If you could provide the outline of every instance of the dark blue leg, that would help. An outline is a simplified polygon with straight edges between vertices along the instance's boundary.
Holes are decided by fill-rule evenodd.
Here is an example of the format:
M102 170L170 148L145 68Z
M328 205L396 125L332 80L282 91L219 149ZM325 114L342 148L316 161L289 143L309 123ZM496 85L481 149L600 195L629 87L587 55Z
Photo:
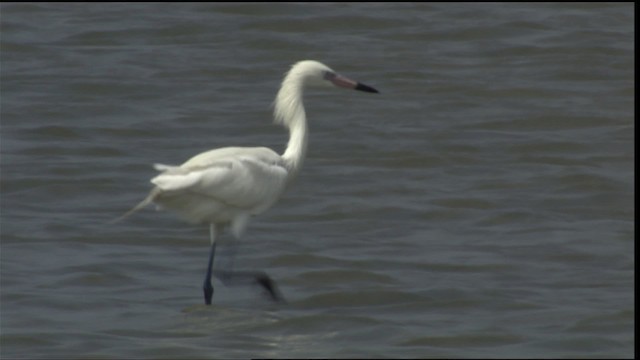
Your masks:
M216 231L215 225L210 224L210 237L211 245L209 257L207 270L203 286L205 302L206 305L211 305L213 293L214 291L211 280L212 275L212 271L216 245L215 241Z
M262 287L273 301L278 302L286 302L279 290L276 284L266 273L257 271L233 271L235 256L237 252L237 243L230 243L228 254L222 254L224 260L224 255L227 255L227 259L226 264L222 264L226 270L217 269L213 271L213 275L222 281L225 285L229 286L241 284L256 284ZM221 266L220 262L217 263Z
M214 291L211 280L212 272L213 261L215 253L215 242L211 246L209 257L207 270L203 288L204 292L205 304L207 305L211 305L213 293Z

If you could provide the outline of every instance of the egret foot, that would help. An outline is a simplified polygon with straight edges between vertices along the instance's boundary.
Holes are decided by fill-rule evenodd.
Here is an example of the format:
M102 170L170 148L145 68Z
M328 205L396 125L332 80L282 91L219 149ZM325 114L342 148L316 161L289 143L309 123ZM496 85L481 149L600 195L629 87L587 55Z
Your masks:
M214 275L222 281L225 285L229 286L255 283L265 289L271 299L275 302L286 302L280 292L276 284L266 273L257 271L224 271L219 270L214 271Z
M279 290L275 282L265 273L257 273L255 278L256 282L264 288L269 294L271 298L274 302L286 302Z
M212 301L212 297L213 295L214 289L211 283L212 282L205 282L204 287L203 285L205 304L207 305L211 305Z

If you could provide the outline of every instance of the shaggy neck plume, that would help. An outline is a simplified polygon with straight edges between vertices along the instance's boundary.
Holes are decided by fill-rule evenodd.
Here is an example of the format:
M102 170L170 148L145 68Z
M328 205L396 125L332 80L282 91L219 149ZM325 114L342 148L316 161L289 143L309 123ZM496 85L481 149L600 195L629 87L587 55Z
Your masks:
M274 116L275 122L283 125L289 130L290 136L287 147L282 157L290 171L291 177L297 173L301 166L306 153L308 140L306 117L302 99L303 95L304 77L294 68L288 74L283 81L281 88L278 93L275 102Z

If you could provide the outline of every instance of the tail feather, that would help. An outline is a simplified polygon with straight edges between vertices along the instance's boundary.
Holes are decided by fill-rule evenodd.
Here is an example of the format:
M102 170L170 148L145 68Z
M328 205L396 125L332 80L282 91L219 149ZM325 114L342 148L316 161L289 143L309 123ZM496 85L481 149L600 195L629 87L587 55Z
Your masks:
M111 224L118 222L124 219L152 203L155 198L162 190L158 188L156 188L151 191L147 197L131 209L122 215L110 221Z

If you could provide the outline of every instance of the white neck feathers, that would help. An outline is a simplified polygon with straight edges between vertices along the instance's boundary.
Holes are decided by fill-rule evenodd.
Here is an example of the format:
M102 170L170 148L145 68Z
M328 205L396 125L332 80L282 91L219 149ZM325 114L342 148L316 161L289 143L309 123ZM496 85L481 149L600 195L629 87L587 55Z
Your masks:
M293 68L284 79L275 101L274 116L275 122L281 124L289 130L290 136L286 150L282 156L293 176L298 171L301 166L306 153L308 139L306 117L302 99L305 79L302 73Z

